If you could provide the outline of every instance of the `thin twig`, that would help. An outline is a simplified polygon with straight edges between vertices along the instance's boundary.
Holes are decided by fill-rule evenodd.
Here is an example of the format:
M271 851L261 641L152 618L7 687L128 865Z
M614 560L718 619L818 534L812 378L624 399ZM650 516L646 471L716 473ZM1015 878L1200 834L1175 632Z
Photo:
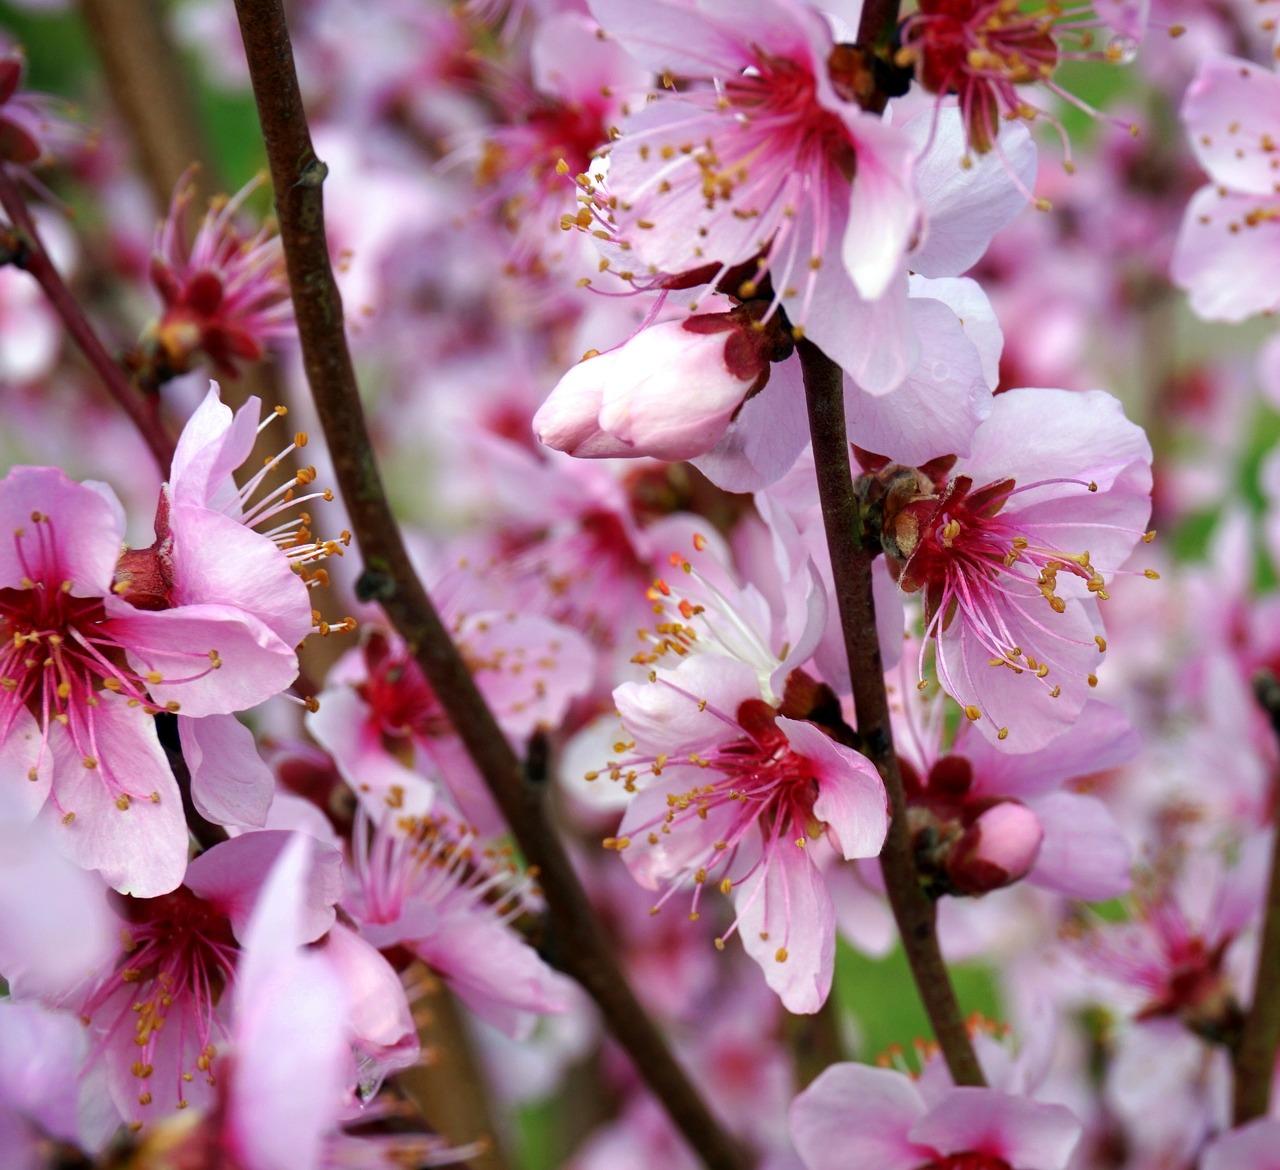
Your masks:
M1276 811L1280 804L1280 793L1272 792L1273 841L1263 926L1258 951L1253 1001L1246 1015L1234 1055L1233 1122L1238 1126L1267 1115L1269 1110L1273 1076L1280 1044L1280 831L1276 831ZM1254 678L1255 696L1267 715L1276 734L1280 738L1280 683L1270 671L1263 671Z
M194 162L201 165L192 179L198 194L192 205L197 214L222 187L212 163L190 85L159 0L79 0L81 15L100 61L112 101L127 127L158 214L165 214L175 187Z
M916 986L955 1084L964 1085L985 1084L937 939L935 903L922 890L914 862L906 817L905 797L893 743L884 673L876 630L871 571L874 554L862 545L860 515L854 494L845 421L842 369L809 341L800 341L798 348L803 372L820 499L849 667L861 750L877 766L889 797L892 818L880 862L889 898Z
M327 169L314 153L301 100L287 27L279 0L236 0L237 12L266 145L305 368L365 568L358 588L365 599L378 601L412 652L493 794L545 895L560 964L593 996L609 1028L692 1147L709 1167L738 1170L746 1164L742 1154L717 1122L628 985L557 834L548 819L539 785L531 784L413 570L384 491L371 447L343 328L342 308L326 246L321 187Z
M167 479L175 446L164 429L154 404L144 400L131 383L121 367L110 355L50 259L17 183L7 169L0 165L0 201L16 233L18 248L12 262L26 270L39 284L72 339L101 379L109 393L132 420L156 459L163 478Z
M466 1162L472 1170L509 1170L511 1164L506 1155L491 1108L485 1075L462 1013L452 994L442 981L422 965L415 963L406 980L421 990L412 1007L423 1049L421 1062L397 1074L396 1085L430 1127L454 1149L478 1142L483 1149Z

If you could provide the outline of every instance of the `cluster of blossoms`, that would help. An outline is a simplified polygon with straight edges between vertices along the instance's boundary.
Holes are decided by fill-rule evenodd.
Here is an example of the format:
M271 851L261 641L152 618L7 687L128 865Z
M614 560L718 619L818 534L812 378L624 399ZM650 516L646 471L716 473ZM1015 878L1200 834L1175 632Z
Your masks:
M411 1166L696 1167L722 1126L745 1165L798 1170L1278 1170L1280 1103L1269 1104L1277 1059L1258 1023L1275 1004L1275 775L1280 762L1280 340L1260 330L1173 336L1190 318L1235 324L1280 310L1280 4L1275 0L921 0L903 9L813 0L545 0L537 4L311 1L288 15L325 191L330 252L373 440L420 579L524 780L529 817L564 839L566 875L543 866L432 666L444 649L398 633L384 564L361 562L336 488L347 466L283 425L314 417L286 268L259 177L199 207L200 178L235 160L193 158L174 189L142 186L125 160L155 145L137 112L85 128L65 102L33 91L22 51L0 41L0 1161L5 1167L278 1170ZM245 109L248 78L231 4L189 0L150 31L199 58L206 105ZM570 947L599 935L701 1101L681 1115L598 984ZM904 952L938 1029L936 1046L897 1010L910 997ZM575 933L560 902L576 873L595 922ZM962 1005L999 1018L957 1015L939 962L963 968ZM29 0L23 27L78 18ZM134 35L87 21L99 48Z

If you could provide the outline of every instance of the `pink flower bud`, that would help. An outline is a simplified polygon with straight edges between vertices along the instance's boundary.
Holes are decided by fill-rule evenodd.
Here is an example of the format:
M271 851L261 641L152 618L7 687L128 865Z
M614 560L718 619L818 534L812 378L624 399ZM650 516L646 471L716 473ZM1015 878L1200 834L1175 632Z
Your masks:
M1042 827L1034 812L1018 802L1006 801L995 805L983 813L966 830L951 852L946 865L948 877L961 893L979 895L1009 885L1025 876L1036 862L1044 835Z
M543 443L581 457L646 456L672 461L695 458L713 449L744 399L761 385L768 372L770 341L744 317L717 313L647 327L618 348L580 364L564 376L534 419L534 431Z

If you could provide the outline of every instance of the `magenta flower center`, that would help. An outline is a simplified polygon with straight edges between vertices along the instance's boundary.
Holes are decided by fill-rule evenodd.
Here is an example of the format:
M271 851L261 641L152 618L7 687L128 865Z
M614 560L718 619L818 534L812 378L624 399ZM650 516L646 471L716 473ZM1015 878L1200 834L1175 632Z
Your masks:
M835 170L850 182L856 169L856 155L852 140L841 118L818 102L815 80L810 71L791 59L760 56L757 62L758 73L731 79L724 87L725 97L745 130L732 151L722 149L723 160L713 148L698 158L704 174L704 191L710 207L719 198L727 198L751 170L757 155L762 161L772 155L774 161L826 176Z
M406 736L436 738L450 733L450 726L439 700L415 662L402 652L394 653L384 636L372 637L364 650L369 676L355 688L370 708L372 717L386 737L402 739Z
M1049 673L1049 664L1025 654L1006 618L1015 608L1050 639L1059 636L1027 607L1041 598L1054 613L1065 613L1066 601L1056 593L1060 573L1084 580L1088 590L1101 600L1107 597L1103 576L1091 564L1088 551L1068 552L1051 545L1003 509L1014 495L1043 485L1018 488L1013 480L998 481L975 489L967 476L952 480L941 495L921 498L903 507L892 521L894 539L905 560L899 571L899 585L907 592L923 591L928 634L935 635L949 628L958 615L991 656L991 665L1034 672L1042 679Z
M649 843L656 846L664 833L699 833L701 822L712 818L721 832L702 855L693 857L687 867L696 884L693 911L695 918L702 888L712 870L731 865L739 847L757 830L763 839L760 855L748 870L720 880L719 887L726 894L768 867L779 849L804 849L809 839L821 835L823 825L813 814L819 788L811 761L793 750L784 733L776 725L774 708L760 699L748 699L739 706L735 722L746 734L718 745L710 756L691 755L686 762L703 770L709 781L667 796L667 812L647 825L637 826L633 833L646 832ZM605 847L621 850L630 846L631 837L606 839ZM660 756L650 765L654 775L661 775L669 760ZM676 889L673 884L658 905Z
M1010 1164L1003 1159L994 1155L975 1152L962 1152L944 1156L919 1168L919 1170L1012 1170Z
M215 1011L235 968L239 950L226 915L182 886L171 893L154 899L124 899L130 924L125 930L126 954L114 976L104 982L84 1009L89 1020L110 1005L118 1012L117 1019L104 1022L111 1032L130 1025L138 1052L131 1071L141 1080L139 1104L149 1104L152 1096L148 1081L154 1070L157 1044L181 1045L176 1096L180 1105L184 1100L183 1086L202 1074L210 1085L215 1083L212 1069L220 1025ZM120 984L134 989L121 1007Z
M19 587L0 590L0 734L8 735L20 710L25 707L35 718L47 738L51 723L65 727L86 768L98 768L100 758L94 721L103 690L154 713L161 709L178 710L176 702L156 706L146 693L149 685L195 680L221 665L216 651L190 655L199 665L188 679L164 678L156 671L139 671L126 659L127 644L118 636L100 598L74 597L71 582L61 574L56 527L48 515L33 512L31 526L18 529L13 536L16 558L24 573ZM117 791L117 803L126 808L131 794L104 770L108 783Z

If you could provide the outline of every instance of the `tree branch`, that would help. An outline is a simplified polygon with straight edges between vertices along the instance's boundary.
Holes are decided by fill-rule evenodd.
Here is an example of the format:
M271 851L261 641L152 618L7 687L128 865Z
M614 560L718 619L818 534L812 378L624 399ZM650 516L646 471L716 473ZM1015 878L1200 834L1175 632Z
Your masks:
M314 153L301 100L287 27L279 0L236 0L237 12L266 145L306 373L365 566L358 589L366 600L377 600L408 645L493 794L544 893L562 965L593 997L610 1029L691 1146L709 1167L742 1170L744 1157L716 1120L627 984L561 842L548 819L539 787L530 783L411 566L383 488L371 446L343 328L343 312L326 245L321 188L327 169Z
M191 91L159 0L79 0L81 14L102 66L112 100L128 128L158 214L164 215L178 181L195 162L201 166L192 179L198 194L191 207L197 216L220 188Z
M110 355L50 259L16 181L6 168L0 165L0 201L14 230L6 248L11 254L5 259L30 273L37 281L72 339L101 379L109 393L132 420L156 459L163 478L167 480L175 445L164 429L154 404L145 400L130 382L123 369Z
M876 630L871 571L874 553L863 547L860 537L862 525L853 489L843 398L843 371L807 339L797 345L803 372L820 499L849 667L861 750L877 766L889 797L892 818L880 862L888 895L916 986L955 1084L983 1086L984 1080L937 940L935 903L923 892L915 866L906 819L905 797L893 741L883 667Z
M1276 811L1280 793L1272 791L1273 844L1262 931L1258 951L1253 1000L1244 1020L1239 1042L1234 1053L1233 1122L1237 1126L1268 1114L1273 1076L1280 1043L1280 832L1276 831ZM1267 715L1276 734L1280 738L1280 683L1270 671L1263 671L1254 678L1255 696Z

